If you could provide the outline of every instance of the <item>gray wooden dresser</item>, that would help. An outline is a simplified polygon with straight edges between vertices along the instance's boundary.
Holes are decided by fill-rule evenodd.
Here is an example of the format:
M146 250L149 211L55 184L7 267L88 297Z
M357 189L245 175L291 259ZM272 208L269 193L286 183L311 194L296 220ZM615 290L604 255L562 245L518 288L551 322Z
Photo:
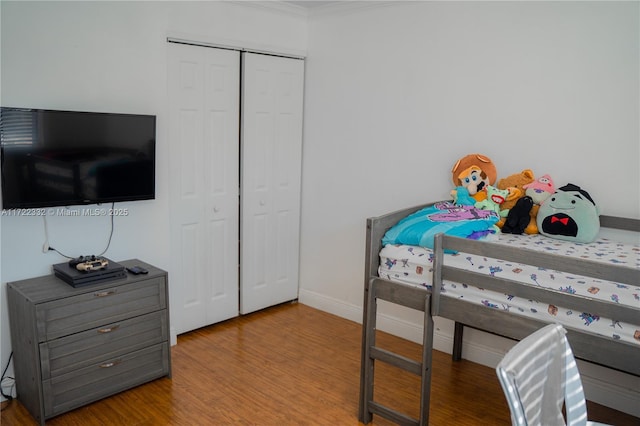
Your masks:
M140 265L150 272L145 275L133 275L128 272L126 277L75 288L53 275L7 283L7 292L17 397L39 423L44 424L45 420L94 401L158 378L171 375L168 296L168 277L166 272L136 259L120 262L125 267Z

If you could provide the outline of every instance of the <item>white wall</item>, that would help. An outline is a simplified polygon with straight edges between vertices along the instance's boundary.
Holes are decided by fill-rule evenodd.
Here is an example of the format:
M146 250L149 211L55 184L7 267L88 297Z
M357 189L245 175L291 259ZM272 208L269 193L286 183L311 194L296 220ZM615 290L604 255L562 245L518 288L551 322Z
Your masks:
M1 104L5 106L153 114L157 115L157 149L156 200L115 204L130 211L128 216L115 218L115 230L109 251L105 255L114 260L139 258L170 271L168 182L171 177L168 158L170 140L166 140L167 82L167 36L293 54L305 53L307 46L307 16L282 8L267 8L259 4L219 2L27 2L1 1ZM1 337L0 364L4 369L11 350L6 298L6 282L50 273L52 264L67 260L53 252L43 253L44 223L41 217L17 217L4 215L1 219ZM71 256L100 253L106 246L110 229L108 217L68 217L54 215L47 218L51 246ZM180 286L176 281L170 281L170 286Z
M538 177L549 172L558 186L571 182L588 190L605 214L640 218L639 129L639 2L408 2L393 5L372 3L370 8L337 15L324 13L310 20L306 86L302 210L301 280L300 301L360 322L363 293L365 219L421 203L447 198L451 188L450 171L457 158L480 151L495 160L500 178L530 167ZM511 343L470 330L464 356L494 365ZM380 327L415 340L421 339L420 315L384 306ZM640 388L638 379L625 381L610 371L586 372L623 387L610 393L610 399L640 397L625 390ZM439 321L438 348L450 350L451 323Z
M638 93L638 3L546 2L409 2L392 6L378 2L351 12L321 13L308 24L300 15L270 12L258 5L224 2L1 2L1 104L6 105L157 114L158 118L158 155L157 200L128 204L130 216L116 219L116 231L108 256L114 259L138 257L168 269L170 262L168 202L168 143L165 138L166 92L166 36L172 36L293 53L307 52L302 206L300 300L357 321L361 320L365 218L408 206L446 197L450 188L449 171L456 159L470 152L483 152L494 159L502 176L530 167L539 175L550 173L558 183L574 182L589 190L606 214L640 217L639 176ZM1 328L0 365L4 366L10 352L4 282L48 273L51 264L65 259L41 252L44 235L41 219L3 217L1 223ZM49 222L52 246L84 255L102 249L109 229L105 221L54 217ZM419 332L419 320L408 311L385 309L385 319L379 323L409 337ZM472 342L465 351L486 351L476 333L469 333ZM450 324L439 322L445 341ZM500 352L506 344L490 339Z

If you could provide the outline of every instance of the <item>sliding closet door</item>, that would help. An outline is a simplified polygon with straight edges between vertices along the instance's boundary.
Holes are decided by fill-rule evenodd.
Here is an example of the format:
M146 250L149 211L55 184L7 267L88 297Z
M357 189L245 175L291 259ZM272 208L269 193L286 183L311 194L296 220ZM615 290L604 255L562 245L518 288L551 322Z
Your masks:
M303 78L304 66L303 60L248 53L243 55L242 122L241 147L242 151L241 214L241 300L240 309L243 314L297 298L298 291L300 191L302 135Z
M172 322L178 334L238 315L238 295L239 137L239 85L240 63L239 52L226 50L169 43L168 87L170 111L168 121L170 185L171 239L172 266L170 280L172 300Z

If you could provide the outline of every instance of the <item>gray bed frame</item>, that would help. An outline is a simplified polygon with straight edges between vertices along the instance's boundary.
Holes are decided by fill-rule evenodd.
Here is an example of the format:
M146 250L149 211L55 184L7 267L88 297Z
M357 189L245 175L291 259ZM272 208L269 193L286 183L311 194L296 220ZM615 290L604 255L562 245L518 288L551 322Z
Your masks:
M461 359L463 327L467 326L516 340L520 340L546 324L536 320L447 297L439 297L442 280L464 283L473 283L483 288L573 309L582 312L598 312L600 316L638 325L640 309L539 287L525 286L516 281L484 275L443 264L445 250L452 250L562 271L635 286L640 283L640 270L627 266L600 263L580 258L569 258L522 248L512 248L486 242L458 238L439 234L434 239L433 290L389 281L378 276L379 258L382 237L389 228L408 215L434 203L430 203L367 219L360 389L359 420L367 425L375 414L402 425L428 425L431 375L431 354L433 346L433 317L438 316L454 320L455 326L452 355L454 360ZM376 325L377 303L379 299L424 312L423 349L421 362L412 360L376 346ZM374 401L374 374L376 361L381 361L421 376L420 417L416 419ZM640 346L571 329L567 329L567 336L577 358L635 375L640 376ZM602 227L640 232L640 220L606 216L599 216Z

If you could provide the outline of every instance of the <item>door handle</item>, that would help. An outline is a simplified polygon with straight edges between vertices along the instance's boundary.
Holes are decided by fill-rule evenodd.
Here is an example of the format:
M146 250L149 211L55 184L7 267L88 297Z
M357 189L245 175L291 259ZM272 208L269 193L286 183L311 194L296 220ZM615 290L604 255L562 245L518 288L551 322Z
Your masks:
M119 360L114 360L116 361L107 362L99 365L100 368L110 368L115 366L121 363L123 361Z
M115 325L111 327L102 328L97 330L98 333L102 334L109 333L116 330L121 326L119 325Z

